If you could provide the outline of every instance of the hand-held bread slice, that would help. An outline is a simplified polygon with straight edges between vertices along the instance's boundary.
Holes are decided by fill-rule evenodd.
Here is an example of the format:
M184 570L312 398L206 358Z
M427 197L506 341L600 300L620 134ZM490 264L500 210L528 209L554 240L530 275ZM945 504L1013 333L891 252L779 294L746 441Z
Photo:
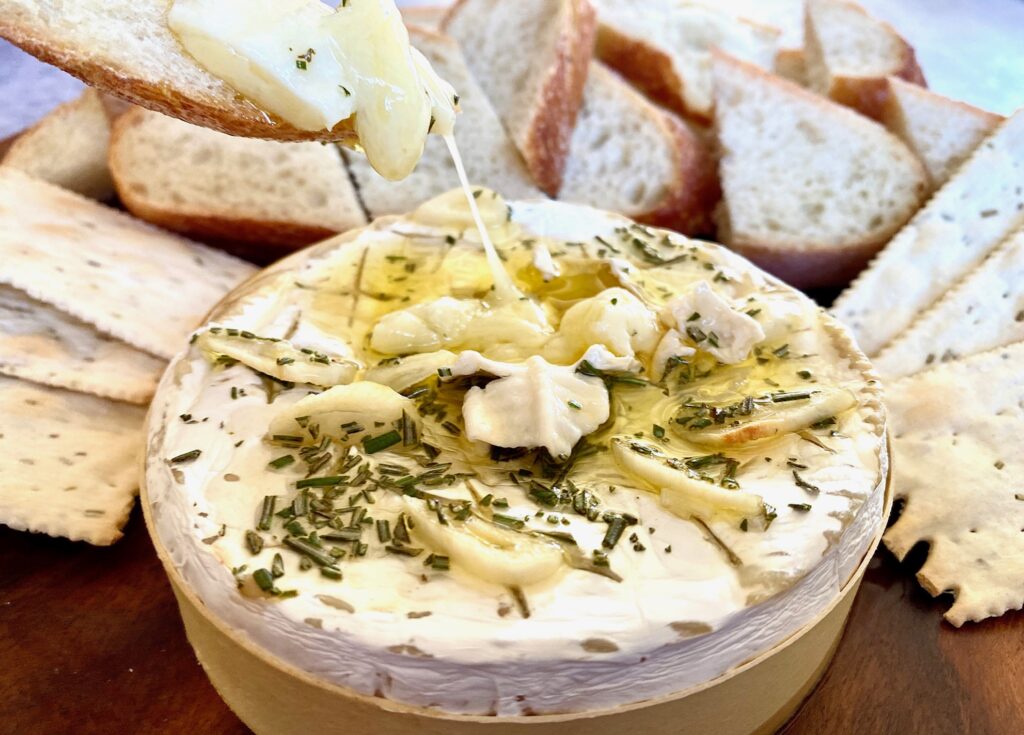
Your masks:
M711 229L713 209L720 195L715 160L707 144L680 119L650 102L600 62L593 61L588 75L583 103L574 132L559 199L615 211L647 224L669 227L685 234L706 233Z
M792 284L804 288L841 284L856 274L915 212L924 194L927 179L923 167L903 143L877 123L751 65L717 52L713 64L716 110L716 130L721 157L719 167L724 206L719 210L720 237L725 243Z
M875 119L879 118L888 92L887 77L893 76L924 86L925 78L918 64L912 47L889 25L871 16L859 5L849 0L807 0L805 19L805 39L808 82L813 90Z
M713 103L711 88L711 51L715 48L768 69L773 68L780 33L778 29L754 23L726 11L702 4L672 0L593 0L598 13L599 28L596 54L601 60L624 76L652 99L686 117L705 124L711 119Z
M458 0L443 23L443 30L459 42L471 71L488 96L525 161L538 187L551 196L556 196L561 186L572 133L580 105L596 31L596 16L587 0L518 0L514 3L495 0Z
M1024 111L1020 111L998 127L872 263L837 300L832 309L833 313L853 331L863 352L873 357L888 343L907 329L922 312L937 301L947 290L975 268L1009 235L1024 224Z
M133 214L152 223L193 237L258 245L258 260L269 261L295 248L366 223L365 217L337 147L314 142L286 143L230 136L136 107L116 122L110 153L111 168L121 200Z
M1004 118L997 114L942 96L916 84L909 83L897 77L889 77L889 93L882 111L881 122L911 147L925 165L934 189L944 184L957 169Z
M442 34L411 26L409 31L412 44L425 55L435 69L460 91L460 119L454 133L470 183L475 186L486 186L511 198L532 199L544 197L533 181L519 152L509 138L487 96L471 74L457 42ZM456 188L460 185L449 151L443 141L435 136L427 141L422 158L415 171L400 182L388 181L375 172L363 156L345 150L345 159L359 189L360 198L371 217L409 212L438 193Z
M107 161L111 129L110 119L99 92L88 88L81 96L59 106L18 137L0 161L2 165L14 167L32 176L98 200L108 199L114 192Z
M282 121L273 119L223 81L208 72L184 50L167 24L167 0L85 0L73 3L56 0L0 0L0 35L38 58L65 70L93 86L125 98L138 105L229 134L290 140L325 138L356 141L351 121L344 121L336 130L317 133L299 130Z
M361 146L375 167L390 179L400 179L415 167L429 132L445 134L453 129L458 95L434 74L428 63L409 46L406 30L392 0L341 4L337 9L316 0L90 0L72 3L60 0L0 0L0 35L95 86L156 111L229 134L287 140L333 140Z

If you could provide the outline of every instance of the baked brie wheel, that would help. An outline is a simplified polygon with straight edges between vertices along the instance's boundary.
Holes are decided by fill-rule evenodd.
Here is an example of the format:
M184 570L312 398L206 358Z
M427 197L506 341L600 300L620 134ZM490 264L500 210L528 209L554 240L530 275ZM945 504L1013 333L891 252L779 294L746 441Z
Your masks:
M147 485L154 532L183 579L216 618L289 664L348 690L449 713L498 716L595 711L655 698L710 681L789 638L835 600L876 538L882 519L887 468L884 416L872 370L845 330L807 299L729 251L592 209L553 202L507 203L489 190L472 192L500 257L487 259L461 191L439 197L405 217L386 218L310 249L263 274L218 309L166 375L152 412Z

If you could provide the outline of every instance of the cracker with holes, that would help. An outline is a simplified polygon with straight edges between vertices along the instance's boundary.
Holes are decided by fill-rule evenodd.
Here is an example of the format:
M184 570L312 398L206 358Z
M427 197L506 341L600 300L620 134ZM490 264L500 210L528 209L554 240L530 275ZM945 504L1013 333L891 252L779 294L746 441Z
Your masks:
M901 560L921 541L930 545L927 561L917 575L921 585L933 595L952 592L956 601L944 616L955 626L1003 614L1024 606L1024 455L1021 451L1024 417L1024 343L1019 343L946 364L893 383L887 390L895 453L893 482L896 497L906 500L903 512L883 538L889 549Z
M23 291L135 347L167 359L186 346L188 334L226 293L255 271L253 267L235 258L150 227L114 210L11 169L0 169L0 281Z
M143 445L144 408L0 376L0 523L16 528L107 546L118 539L130 512L138 486L139 463Z
M97 331L89 325L43 302L36 301L23 292L0 284L0 373L45 384L139 404L149 403L165 364L159 359Z

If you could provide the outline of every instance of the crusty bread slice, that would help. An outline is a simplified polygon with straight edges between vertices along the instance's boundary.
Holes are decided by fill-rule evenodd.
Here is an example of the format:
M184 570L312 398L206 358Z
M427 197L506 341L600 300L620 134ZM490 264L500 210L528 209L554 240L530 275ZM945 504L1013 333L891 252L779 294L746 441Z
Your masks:
M882 122L917 154L927 169L933 188L941 186L1004 118L999 115L937 94L920 86L891 76L888 80L890 91L882 112Z
M193 125L137 107L115 123L109 161L121 200L132 213L145 220L196 238L258 244L264 248L264 258L301 246L365 223L365 217L336 146L314 142L290 143L235 137Z
M239 95L234 89L205 70L184 51L166 24L168 0L0 0L0 35L35 56L66 71L93 86L150 109L229 134L286 140L326 139L357 142L351 119L340 122L333 131L303 131L275 119Z
M410 26L410 40L424 54L441 76L450 82L459 92L461 110L454 134L470 183L486 186L509 198L526 199L544 196L534 184L522 158L510 140L486 95L471 75L457 43L448 36ZM360 197L371 217L408 212L426 200L460 185L450 154L443 140L433 135L427 142L422 158L415 171L402 181L388 181L375 172L362 155L345 151L345 158L359 188Z
M596 32L596 16L587 0L518 0L511 2L496 0L458 0L445 18L442 29L460 43L471 71L487 95L525 161L537 187L554 197L560 189L571 136L582 100L583 90Z
M716 118L723 200L719 224L722 241L794 285L806 288L843 284L859 271L919 207L928 181L922 165L903 143L877 123L751 65L716 52L714 63Z
M805 19L805 40L808 84L817 92L875 119L880 117L888 92L887 77L895 76L924 87L925 78L917 62L913 48L889 25L868 14L861 6L850 0L807 0Z
M715 48L768 69L773 67L780 33L778 29L752 22L712 5L674 0L592 0L598 12L599 25L597 54L600 59L625 77L655 101L684 116L706 124L712 117L711 52Z
M685 234L706 233L711 230L713 210L719 195L715 160L704 141L675 115L654 105L603 64L593 61L588 75L583 103L573 136L563 184L559 199L614 211L648 224L669 227Z
M111 122L99 92L88 88L80 97L59 106L18 137L4 156L0 164L16 168L32 176L98 200L109 199L113 193L113 185L107 163L111 128Z
M953 176L836 301L832 309L834 314L851 329L865 353L873 357L888 343L909 328L917 318L955 284L979 265L1009 235L1024 224L1024 109L1000 125L975 151Z

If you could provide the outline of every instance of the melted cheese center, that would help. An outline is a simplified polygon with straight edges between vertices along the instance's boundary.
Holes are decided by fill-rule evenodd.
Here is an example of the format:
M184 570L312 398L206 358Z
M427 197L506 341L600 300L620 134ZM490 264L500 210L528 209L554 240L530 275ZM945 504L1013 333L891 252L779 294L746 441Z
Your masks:
M168 14L168 24L188 53L215 76L221 78L265 110L303 130L329 130L354 115L355 128L371 165L383 176L397 181L410 173L420 158L428 133L450 134L454 124L457 97L451 87L437 76L424 56L414 48L392 0L349 0L335 10L317 0L174 0Z

